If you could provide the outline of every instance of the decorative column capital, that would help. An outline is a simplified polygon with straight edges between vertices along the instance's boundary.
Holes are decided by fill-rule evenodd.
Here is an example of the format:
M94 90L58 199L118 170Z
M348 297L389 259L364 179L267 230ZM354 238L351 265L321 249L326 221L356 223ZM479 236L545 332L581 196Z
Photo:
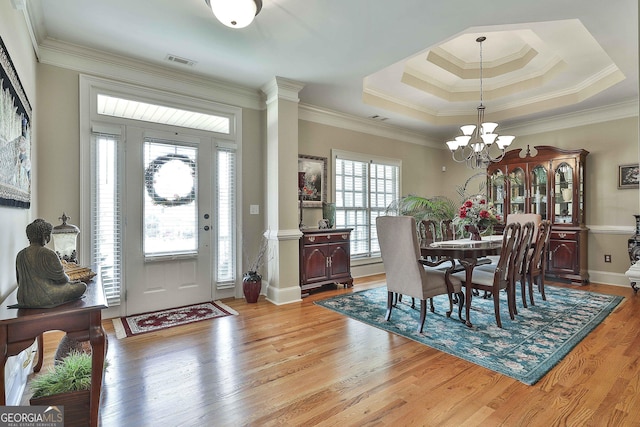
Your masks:
M291 101L298 103L300 101L298 95L299 91L304 87L303 83L277 76L268 83L262 86L261 90L267 97L266 104L269 104L273 102L277 99L281 99Z

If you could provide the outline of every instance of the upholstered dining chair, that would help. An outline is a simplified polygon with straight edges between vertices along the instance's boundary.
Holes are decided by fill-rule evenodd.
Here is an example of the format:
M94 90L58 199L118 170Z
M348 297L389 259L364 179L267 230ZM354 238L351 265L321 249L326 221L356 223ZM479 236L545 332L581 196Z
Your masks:
M538 233L533 249L533 253L526 266L525 278L528 282L529 297L531 305L535 305L533 294L533 284L537 282L538 291L540 292L542 299L546 301L546 296L544 290L544 280L551 228L551 222L548 220L543 220L539 226ZM523 284L522 291L524 295L525 288Z
M540 214L526 213L521 214L508 214L506 218L506 223L515 222L520 223L521 226L528 222L533 222L534 226L534 233L533 240L535 241L537 235L537 231L542 221L542 218Z
M502 246L498 262L492 271L487 271L480 267L474 268L471 283L465 283L466 277L466 272L458 272L451 275L461 280L466 288L466 292L471 292L474 290L482 290L492 295L497 326L502 328L502 324L500 314L499 292L506 289L509 314L511 319L515 319L515 290L512 279L513 275L515 262L522 229L520 223L510 223L505 226L503 233Z
M427 300L439 295L448 294L449 298L449 308L448 315L453 311L452 293L458 294L458 300L462 301L461 284L460 279L449 278L446 272L435 268L430 268L425 265L427 261L421 259L416 222L414 218L409 216L381 216L376 219L376 226L379 244L385 272L388 293L387 298L387 311L384 319L389 322L396 299L394 295L405 295L420 300L420 318L418 332L422 333L426 316L426 310ZM435 311L431 300L431 312Z

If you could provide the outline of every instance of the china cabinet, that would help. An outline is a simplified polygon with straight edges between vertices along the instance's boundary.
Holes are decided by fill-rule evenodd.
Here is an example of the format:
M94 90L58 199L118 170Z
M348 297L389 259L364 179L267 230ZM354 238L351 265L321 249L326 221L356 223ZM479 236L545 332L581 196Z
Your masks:
M351 229L302 229L303 236L300 240L300 284L302 292L306 293L310 290L327 284L340 283L350 287L353 282L350 269L350 235Z
M548 275L581 283L588 283L587 260L587 235L588 229L585 225L585 164L588 151L582 149L574 150L566 150L548 146L535 146L533 155L528 146L526 150L519 149L508 151L500 162L490 164L487 169L488 177L488 197L494 204L503 221L510 213L533 213L540 214L543 220L549 219L552 224L549 252L546 271Z

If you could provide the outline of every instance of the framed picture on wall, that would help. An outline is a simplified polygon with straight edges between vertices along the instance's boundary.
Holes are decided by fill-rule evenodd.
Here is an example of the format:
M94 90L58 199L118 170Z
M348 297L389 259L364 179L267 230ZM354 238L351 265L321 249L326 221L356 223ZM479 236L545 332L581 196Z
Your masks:
M305 155L299 155L298 166L298 172L304 173L304 186L302 187L303 203L303 207L321 208L323 202L326 202L327 158Z
M0 206L7 206L21 208L29 208L31 204L31 185L32 179L31 160L31 121L32 109L11 58L2 39L0 37Z
M621 189L635 188L639 188L639 164L630 164L626 165L620 165L619 167L618 188Z

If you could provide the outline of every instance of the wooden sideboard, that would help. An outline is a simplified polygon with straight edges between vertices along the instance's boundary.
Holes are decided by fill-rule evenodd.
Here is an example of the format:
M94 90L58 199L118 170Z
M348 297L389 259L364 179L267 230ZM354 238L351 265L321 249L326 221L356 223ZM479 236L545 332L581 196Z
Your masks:
M336 283L351 287L353 282L350 269L350 234L352 229L301 229L303 235L300 240L300 256L299 261L300 285L302 293L306 293L310 290L329 284Z

